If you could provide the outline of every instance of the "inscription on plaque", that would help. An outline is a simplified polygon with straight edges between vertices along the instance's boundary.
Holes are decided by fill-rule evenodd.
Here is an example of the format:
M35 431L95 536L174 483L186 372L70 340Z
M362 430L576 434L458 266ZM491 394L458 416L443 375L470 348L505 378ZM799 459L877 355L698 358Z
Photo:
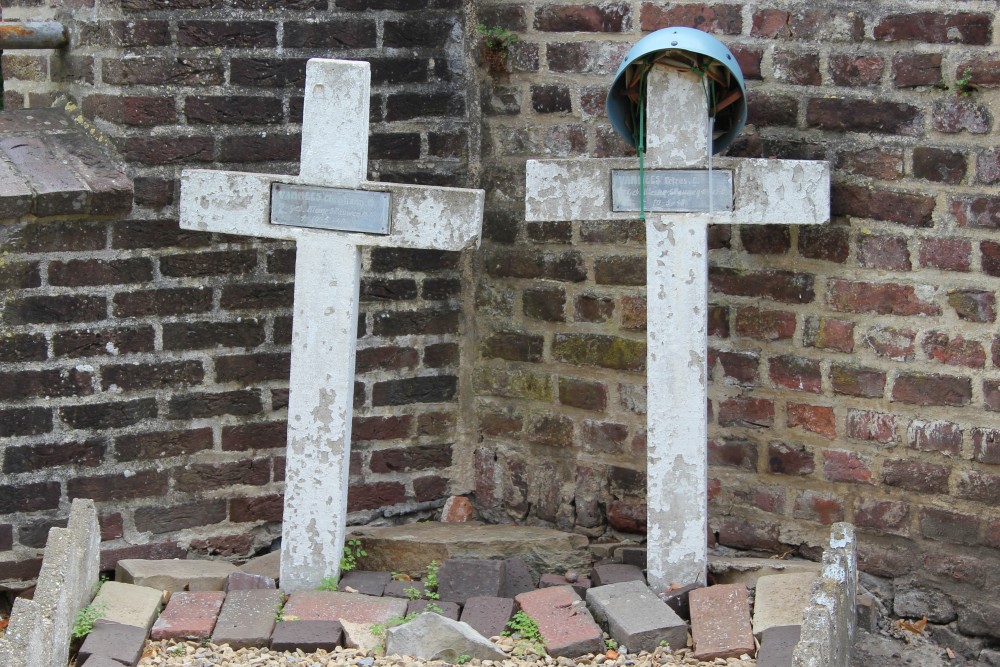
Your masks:
M386 235L390 233L390 194L385 192L273 183L271 187L271 224Z
M644 206L646 211L661 212L700 212L733 210L733 184L731 171L713 171L711 194L713 206L709 207L709 172L702 170L645 170ZM640 208L640 172L636 170L612 170L612 209L617 212L638 212Z

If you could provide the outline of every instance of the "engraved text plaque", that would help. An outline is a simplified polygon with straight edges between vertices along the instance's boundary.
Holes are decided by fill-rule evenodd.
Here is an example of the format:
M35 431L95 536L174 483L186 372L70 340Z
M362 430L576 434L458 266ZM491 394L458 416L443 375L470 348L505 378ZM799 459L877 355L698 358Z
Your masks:
M723 170L712 171L712 199L715 206L709 207L709 172L705 170L645 170L645 210L655 212L690 212L733 211L733 185L732 172ZM640 172L636 170L612 170L612 209L616 212L638 212L640 208Z
M271 224L385 235L390 233L390 194L386 192L274 183L271 188Z

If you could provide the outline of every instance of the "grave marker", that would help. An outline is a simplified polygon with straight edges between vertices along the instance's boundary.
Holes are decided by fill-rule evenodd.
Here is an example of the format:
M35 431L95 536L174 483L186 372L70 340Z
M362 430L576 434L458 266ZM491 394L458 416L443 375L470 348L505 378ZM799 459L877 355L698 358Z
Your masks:
M344 543L353 397L354 365L360 280L360 248L366 246L459 250L478 245L485 193L479 190L367 182L370 69L367 62L314 59L307 63L300 174L296 176L186 169L181 178L180 223L184 229L296 241L296 255L284 515L282 527L281 584L284 590L315 588L325 576L337 576Z
M649 585L658 592L665 592L672 583L687 584L706 581L707 553L707 225L712 224L819 224L829 220L829 167L825 162L719 158L713 161L712 199L718 204L708 207L708 171L690 171L707 167L706 92L697 75L654 66L648 77L646 177L647 309L647 560ZM526 221L635 219L639 209L634 187L640 175L635 158L528 160L526 172Z

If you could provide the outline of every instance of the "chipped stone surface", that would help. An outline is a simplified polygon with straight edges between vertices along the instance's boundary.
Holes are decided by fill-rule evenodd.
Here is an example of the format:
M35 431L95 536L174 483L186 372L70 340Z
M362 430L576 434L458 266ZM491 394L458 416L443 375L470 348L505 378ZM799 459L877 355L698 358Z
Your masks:
M453 620L437 614L425 613L408 623L388 629L386 633L386 654L406 655L429 660L443 660L454 663L462 656L480 660L503 660L506 656L483 636L466 623Z
M818 576L810 573L789 574L764 576L758 579L754 601L753 624L754 635L760 638L762 633L769 628L779 626L801 626L803 613L810 600L811 589Z
M167 560L123 559L116 564L115 581L168 591L220 591L224 589L227 577L238 570L235 565L224 561L190 560L171 559Z
M114 581L107 581L102 586L91 604L95 607L102 610L100 616L107 620L143 628L148 632L159 612L162 602L162 590Z

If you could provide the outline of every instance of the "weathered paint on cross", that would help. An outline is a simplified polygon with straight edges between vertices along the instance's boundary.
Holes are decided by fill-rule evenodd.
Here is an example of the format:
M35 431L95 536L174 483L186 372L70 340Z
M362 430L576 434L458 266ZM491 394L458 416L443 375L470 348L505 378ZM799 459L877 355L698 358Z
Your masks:
M282 530L281 579L283 590L315 588L325 576L338 576L345 535L360 275L360 247L373 246L459 250L479 244L484 198L482 190L402 185L365 181L367 169L370 70L367 62L312 59L307 65L300 174L296 176L185 169L181 184L180 220L185 229L297 241L296 254L284 514ZM274 183L359 189L391 193L391 232L379 235L271 224L271 188Z
M647 261L647 561L649 585L662 592L672 583L686 584L707 579L707 225L712 224L819 224L829 220L829 168L826 162L719 158L713 161L714 168L733 171L734 210L711 213L646 213ZM647 168L671 169L707 166L707 105L702 85L695 75L655 68L648 78ZM635 212L612 212L611 169L636 169L635 159L572 159L527 162L526 219L530 221L635 219Z

